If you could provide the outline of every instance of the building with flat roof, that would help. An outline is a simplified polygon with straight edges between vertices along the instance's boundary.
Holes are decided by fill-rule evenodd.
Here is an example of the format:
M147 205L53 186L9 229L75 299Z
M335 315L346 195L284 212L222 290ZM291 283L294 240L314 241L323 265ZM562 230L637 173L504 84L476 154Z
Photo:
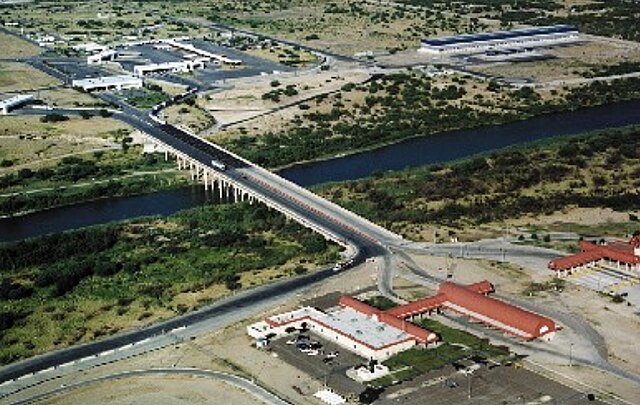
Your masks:
M174 72L181 72L183 73L190 72L198 68L204 68L206 62L200 58L195 60L188 60L176 62L170 62L154 64L140 65L134 66L133 70L135 75L141 77L151 73Z
M0 101L0 110L4 116L5 115L8 114L11 110L24 104L32 100L33 100L33 95L17 95L8 99Z
M569 25L556 25L550 26L536 27L502 31L431 38L423 40L419 51L434 54L449 54L481 52L490 49L512 48L526 46L546 46L575 41L579 38L579 32L576 27Z
M161 42L167 45L181 50L190 54L196 55L200 57L215 61L219 63L231 65L241 65L243 62L239 59L233 59L221 54L216 54L196 47L192 44L178 41L179 40L168 39Z
M306 328L322 337L343 347L348 350L368 359L384 360L393 355L418 345L426 345L438 341L437 335L408 322L384 314L379 310L350 297L340 301L340 307L324 312L314 308L306 307L271 317L247 327L247 333L257 339L266 337L271 334L280 335L286 334L286 330L291 327L299 329Z
M108 90L112 89L119 90L130 88L140 88L143 86L143 82L141 78L127 75L121 75L117 76L108 76L75 80L72 81L72 86L75 87L81 88L86 91L103 90Z
M580 241L580 252L576 254L550 261L548 265L549 269L555 271L558 276L566 276L586 267L593 267L599 264L603 264L617 268L619 270L640 272L640 235L634 235L629 242L621 241L615 241L603 244L599 244L586 241Z
M92 64L100 64L105 61L114 61L117 56L117 52L111 49L107 49L92 55L87 56L87 64L91 65Z

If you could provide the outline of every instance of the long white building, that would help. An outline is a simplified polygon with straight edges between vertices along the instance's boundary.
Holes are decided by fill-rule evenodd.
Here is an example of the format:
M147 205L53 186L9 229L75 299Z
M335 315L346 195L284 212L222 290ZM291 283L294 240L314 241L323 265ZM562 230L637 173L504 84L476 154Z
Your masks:
M119 90L130 88L141 88L143 85L143 80L140 78L127 75L121 75L117 76L108 76L75 80L72 81L72 86L75 87L81 88L86 91L103 90L108 90L112 89Z
M503 31L474 34L468 34L426 39L422 41L422 45L419 51L434 54L449 54L481 52L490 49L510 48L522 46L536 46L553 45L579 40L579 32L576 27L569 25L556 25L552 26L536 27Z
M205 68L205 61L201 59L197 59L195 60L188 60L176 62L171 62L155 64L139 65L134 66L133 71L136 76L142 77L148 74L154 73L169 72L177 73L180 72L184 73L193 71L198 68Z

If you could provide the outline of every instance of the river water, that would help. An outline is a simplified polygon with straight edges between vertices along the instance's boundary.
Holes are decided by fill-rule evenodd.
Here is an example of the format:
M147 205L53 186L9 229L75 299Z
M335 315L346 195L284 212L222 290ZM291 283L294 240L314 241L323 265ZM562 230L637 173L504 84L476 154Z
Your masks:
M280 172L282 176L303 186L310 186L326 182L350 180L365 177L375 172L401 169L454 160L480 153L561 135L572 135L601 129L619 127L640 123L640 100L542 116L508 124L455 131L412 139L373 150L319 162L293 166ZM136 217L155 215L169 215L178 211L200 205L213 198L199 186L190 186L182 188L137 196L106 199L66 206L17 217L0 219L0 242L13 241L35 236Z

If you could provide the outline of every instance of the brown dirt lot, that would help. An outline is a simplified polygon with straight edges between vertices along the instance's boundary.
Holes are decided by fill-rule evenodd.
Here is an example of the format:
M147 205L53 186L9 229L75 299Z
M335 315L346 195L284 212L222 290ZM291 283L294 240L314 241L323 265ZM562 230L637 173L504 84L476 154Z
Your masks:
M142 404L169 405L195 405L199 404L250 405L262 403L243 391L231 385L210 379L200 378L194 378L187 376L147 376L128 378L109 382L97 383L68 393L45 402L51 405L78 404L108 405Z
M28 42L15 37L15 36L3 33L0 32L0 49L2 49L2 58L21 58L38 55L40 53L40 49L36 46Z
M57 80L37 70L26 64L10 62L0 62L0 93L33 90L41 88L61 84Z
M514 63L496 63L476 66L471 68L472 71L508 78L526 78L541 82L556 80L582 78L581 73L589 71L595 67L615 65L624 61L635 62L640 61L640 45L631 42L619 41L614 41L604 38L590 37L584 42L569 46L557 47L542 50L543 53L550 55L556 59Z
M89 94L80 92L69 88L58 88L56 89L38 91L38 98L48 105L61 107L63 106L68 107L104 105L104 103Z
M230 88L210 95L209 100L200 99L200 105L209 112L219 121L230 126L216 135L216 139L230 139L240 136L246 129L250 129L253 135L270 131L278 130L289 123L295 116L303 113L297 105L262 116L261 115L275 108L294 103L307 98L338 90L347 83L359 83L370 77L367 73L360 70L347 69L337 71L312 73L298 76L271 76L263 78L254 78L250 81L244 80L233 81ZM289 85L294 85L298 94L290 97L282 95L279 102L262 99L262 95L277 89L283 89ZM281 84L277 87L271 86L271 81L277 81ZM252 119L247 122L234 123L246 119ZM315 106L315 102L308 104Z
M0 150L4 158L14 160L15 165L36 163L40 161L53 159L66 155L112 146L113 132L123 129L129 129L126 125L112 119L97 117L86 120L79 117L71 117L68 121L56 123L42 123L39 117L31 116L8 116L0 118Z

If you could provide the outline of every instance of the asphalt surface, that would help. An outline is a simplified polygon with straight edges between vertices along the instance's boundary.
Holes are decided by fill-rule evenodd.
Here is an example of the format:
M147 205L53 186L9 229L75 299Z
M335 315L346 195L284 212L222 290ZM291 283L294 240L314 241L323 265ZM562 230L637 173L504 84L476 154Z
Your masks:
M217 371L191 368L159 368L155 369L136 370L113 374L57 388L47 392L24 400L20 400L9 403L12 405L23 405L35 403L49 398L53 396L61 394L98 383L134 377L154 375L182 375L202 377L213 379L232 385L248 393L257 399L269 405L289 405L289 403L272 393L257 385L253 382L239 376Z

